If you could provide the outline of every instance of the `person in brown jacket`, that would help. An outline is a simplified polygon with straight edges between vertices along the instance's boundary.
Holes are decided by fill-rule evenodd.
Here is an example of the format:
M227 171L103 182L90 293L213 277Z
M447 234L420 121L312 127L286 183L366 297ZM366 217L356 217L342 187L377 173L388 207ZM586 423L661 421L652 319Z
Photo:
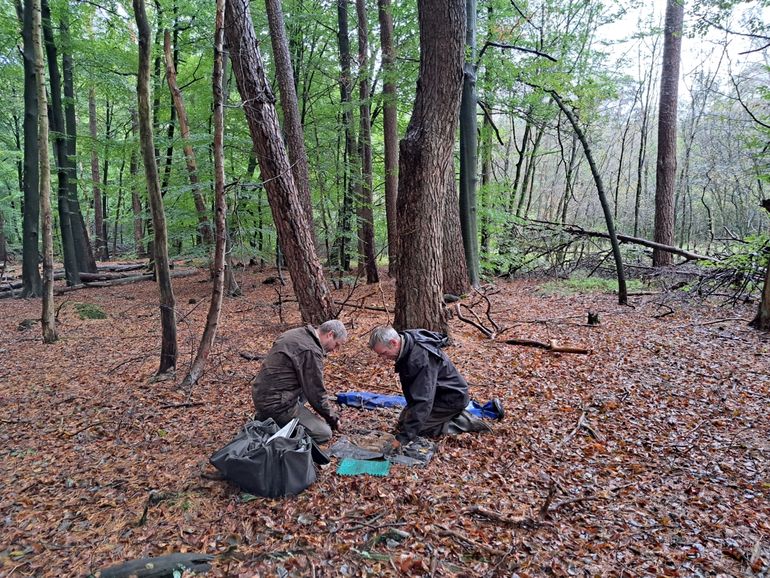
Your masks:
M279 336L263 361L261 369L251 383L253 399L256 411L255 419L262 421L271 418L281 427L296 417L314 441L320 444L327 442L338 428L339 416L328 400L323 381L323 357L332 352L347 341L347 330L340 320L329 320L320 325L317 329L310 325L290 330ZM304 402L308 402L318 415L311 412Z

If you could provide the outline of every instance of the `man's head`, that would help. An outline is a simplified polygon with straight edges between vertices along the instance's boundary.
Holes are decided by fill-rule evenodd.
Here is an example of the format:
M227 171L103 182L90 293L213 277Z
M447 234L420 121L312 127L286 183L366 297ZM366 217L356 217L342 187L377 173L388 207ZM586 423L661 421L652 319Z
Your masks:
M369 347L380 357L394 361L398 358L401 347L401 336L390 326L378 326L371 332L369 342Z
M320 325L317 331L321 345L325 353L331 353L347 341L347 331L343 323L338 320L329 320Z

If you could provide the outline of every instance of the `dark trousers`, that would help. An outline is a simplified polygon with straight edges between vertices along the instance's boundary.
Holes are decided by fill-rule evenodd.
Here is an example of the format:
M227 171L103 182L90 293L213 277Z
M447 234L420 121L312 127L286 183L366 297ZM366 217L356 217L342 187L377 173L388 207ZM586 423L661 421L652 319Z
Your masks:
M423 424L421 429L418 433L419 436L426 437L438 437L447 433L448 427L453 418L461 414L464 408L438 406L434 405L430 414ZM398 424L398 428L400 431L410 408L406 407L400 414Z

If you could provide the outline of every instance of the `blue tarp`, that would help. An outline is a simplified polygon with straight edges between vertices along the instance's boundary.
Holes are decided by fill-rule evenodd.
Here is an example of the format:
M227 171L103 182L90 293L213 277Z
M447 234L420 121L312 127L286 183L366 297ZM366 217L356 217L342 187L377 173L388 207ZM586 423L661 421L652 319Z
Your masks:
M337 404L344 405L364 409L371 409L397 407L406 407L406 401L403 396L395 395L386 395L369 392L349 392L337 394ZM468 412L477 417L491 419L497 419L500 417L491 400L482 405L472 399L466 408Z

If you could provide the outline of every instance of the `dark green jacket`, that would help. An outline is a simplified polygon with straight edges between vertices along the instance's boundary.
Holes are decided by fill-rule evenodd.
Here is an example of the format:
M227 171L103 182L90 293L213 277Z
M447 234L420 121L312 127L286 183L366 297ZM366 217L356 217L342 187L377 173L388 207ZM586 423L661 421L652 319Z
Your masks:
M302 396L302 401L306 400L319 415L328 421L336 413L327 399L323 381L323 364L324 352L313 327L311 325L290 330L279 336L263 361L262 368L252 382L252 395L258 419L264 419L293 410Z

